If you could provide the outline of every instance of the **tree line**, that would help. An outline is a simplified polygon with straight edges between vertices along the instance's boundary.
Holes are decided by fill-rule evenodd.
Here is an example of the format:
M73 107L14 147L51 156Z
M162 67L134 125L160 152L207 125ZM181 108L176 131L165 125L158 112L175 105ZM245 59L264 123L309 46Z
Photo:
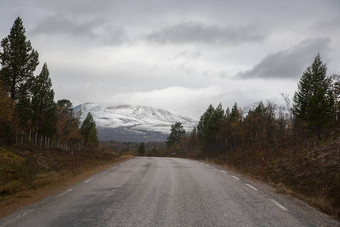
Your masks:
M65 99L54 101L54 92L47 64L43 64L41 72L35 76L34 74L36 69L39 64L39 55L37 51L33 49L31 43L26 37L22 19L19 16L14 22L12 27L8 36L2 39L0 53L0 141L0 145L29 142L33 144L44 146L53 146L63 148L68 148L69 144L84 144L88 146L94 147L98 145L96 125L90 113L88 115L80 128L80 113L74 113L73 109L73 105L70 100Z
M307 67L302 75L298 84L298 89L295 93L292 101L287 95L282 95L286 103L286 107L282 107L270 102L265 103L261 102L252 108L245 114L236 103L230 108L224 109L220 103L216 108L211 104L200 118L198 125L188 134L182 133L180 129L182 127L180 121L172 126L170 135L167 142L169 148L179 151L193 153L197 152L207 155L214 155L249 146L283 145L287 143L293 143L307 141L304 139L315 137L315 141L319 142L323 138L331 135L338 136L340 132L340 75L327 76L327 66L322 61L319 53L315 58L311 66Z

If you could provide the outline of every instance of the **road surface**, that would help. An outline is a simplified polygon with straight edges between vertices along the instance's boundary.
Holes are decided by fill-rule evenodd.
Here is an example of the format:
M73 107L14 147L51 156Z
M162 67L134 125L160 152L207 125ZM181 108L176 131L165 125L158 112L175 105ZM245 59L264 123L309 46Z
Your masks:
M0 220L0 226L123 226L340 226L339 222L334 220L299 201L288 196L273 193L271 188L265 185L253 182L231 172L212 165L186 159L141 157L135 158L110 168L56 195L50 197L41 202L34 204Z

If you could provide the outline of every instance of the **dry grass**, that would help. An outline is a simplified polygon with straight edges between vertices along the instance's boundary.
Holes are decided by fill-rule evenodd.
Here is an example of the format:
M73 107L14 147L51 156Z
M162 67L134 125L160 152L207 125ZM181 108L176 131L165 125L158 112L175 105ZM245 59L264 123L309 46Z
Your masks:
M306 142L306 145L298 147L294 145L285 147L281 149L273 149L269 146L265 147L250 147L246 149L235 150L219 157L211 157L204 160L218 165L230 170L238 172L245 176L258 180L263 181L274 187L277 193L291 194L326 213L340 219L340 138L326 140L318 146Z
M93 151L89 152L79 151L75 152L74 158L75 168L75 176L72 172L72 157L69 152L62 151L21 146L19 147L0 147L0 217L5 216L17 210L22 207L38 201L51 195L59 192L65 188L77 183L102 170L109 167L114 163L131 158L131 155L124 155L120 156L106 151Z

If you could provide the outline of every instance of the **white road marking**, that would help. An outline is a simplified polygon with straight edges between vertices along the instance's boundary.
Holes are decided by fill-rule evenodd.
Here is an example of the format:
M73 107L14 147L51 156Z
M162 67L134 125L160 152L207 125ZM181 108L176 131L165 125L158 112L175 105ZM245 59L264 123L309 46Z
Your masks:
M249 184L246 184L246 185L256 191L259 190L253 186Z
M235 178L233 179L240 180L238 177L234 176L231 177Z
M15 221L29 214L29 213L33 213L31 212L35 211L35 209L30 209L28 210L23 212L18 215L12 219L9 220L1 225L0 227L8 226L9 225Z
M91 178L87 180L83 183L87 183L91 181L93 179Z
M59 195L56 196L59 197L60 197L66 194L67 193L72 191L74 189L68 189L68 190L64 192L59 194Z
M223 170L220 170L221 172L227 174L227 172Z
M289 210L283 206L279 203L273 199L270 199L273 203L283 210L285 211Z

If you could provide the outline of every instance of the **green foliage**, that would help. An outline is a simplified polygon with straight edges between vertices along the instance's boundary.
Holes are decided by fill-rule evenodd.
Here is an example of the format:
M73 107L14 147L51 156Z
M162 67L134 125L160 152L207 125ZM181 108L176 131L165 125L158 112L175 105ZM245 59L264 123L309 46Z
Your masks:
M175 124L171 125L171 131L166 143L168 148L169 147L170 147L177 142L179 142L181 139L185 134L186 133L181 122L176 122Z
M99 143L97 135L97 131L95 127L92 127L89 132L89 134L87 140L87 146L91 147L92 148L98 147Z
M48 69L45 63L39 76L34 77L34 72L38 64L38 54L32 47L30 41L26 40L25 31L22 20L19 16L15 21L10 31L10 34L1 41L0 56L0 80L2 84L0 87L0 102L1 106L0 115L0 144L7 143L12 143L16 140L14 135L19 135L24 138L35 133L39 134L43 137L55 137L58 143L79 142L82 140L79 129L79 113L73 113L72 104L69 100L59 100L57 104L54 103L54 93ZM91 144L96 144L96 135L91 131Z
M33 113L32 122L34 128L39 134L50 136L55 134L56 130L56 123L57 119L56 110L56 105L54 101L54 92L52 88L52 83L50 78L48 69L46 63L45 63L40 74L35 78L32 87L32 101L31 99Z
M33 78L33 73L38 63L38 54L33 50L29 41L26 41L25 30L23 26L21 18L18 17L15 21L8 36L1 41L2 52L0 50L0 57L1 69L0 78L5 86L5 88L16 105L16 117L21 128L28 128L31 121L30 94L29 92L31 79Z
M10 34L1 41L2 52L0 50L0 63L2 67L0 76L6 88L16 105L16 116L21 129L27 129L30 127L32 112L30 104L30 91L32 83L34 70L35 70L38 64L38 53L33 49L32 49L30 41L26 41L25 31L22 20L19 16L15 21L10 31Z
M83 137L85 145L91 146L95 144L98 144L97 133L96 128L96 124L90 112L89 112L83 123L81 127L80 132Z
M216 109L211 105L210 105L206 111L202 116L197 127L197 134L201 145L203 150L216 152L222 149L224 142L222 138L224 137L223 132L224 134L224 129L223 125L226 119L225 111L223 109L221 104L219 104Z
M230 149L236 146L236 144L240 142L242 138L242 113L237 104L236 102L230 111L227 107L226 114L226 121L225 126L224 133L227 139L227 148Z
M208 143L210 136L211 138L210 120L215 110L213 106L211 105L209 105L209 106L206 111L205 111L201 117L199 122L197 126L197 134L200 142L203 147Z
M60 100L58 100L57 103L58 111L60 115L63 115L72 114L73 106L73 105L70 100L64 99Z
M9 35L1 41L1 46L3 50L0 53L0 59L2 68L1 71L1 79L7 87L11 97L14 101L18 101L21 96L25 96L29 88L29 84L33 77L34 70L35 70L38 64L38 53L33 49L32 49L30 41L26 41L25 31L22 20L19 16L15 21L12 27Z
M332 91L332 80L326 76L327 69L326 64L322 63L319 53L315 58L311 66L307 67L300 80L298 86L298 91L295 92L294 99L293 112L296 118L304 123L305 126L315 132L319 140L321 137L321 130L331 122L333 118L332 114L334 102Z
M143 142L141 143L140 144L138 148L138 156L144 156L145 154L145 146Z

